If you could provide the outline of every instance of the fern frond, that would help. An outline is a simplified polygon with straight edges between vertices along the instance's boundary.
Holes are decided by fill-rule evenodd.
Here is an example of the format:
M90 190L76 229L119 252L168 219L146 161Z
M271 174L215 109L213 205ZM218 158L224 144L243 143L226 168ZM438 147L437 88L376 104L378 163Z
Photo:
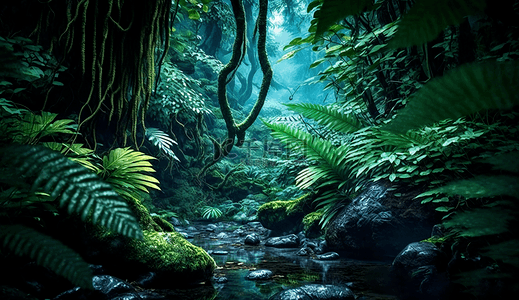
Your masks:
M60 153L41 146L17 145L11 145L1 149L2 163L14 177L18 177L20 181L33 179L31 191L35 191L41 188L52 197L59 199L59 206L67 208L68 213L78 213L83 221L92 215L92 222L106 227L114 231L130 237L141 238L142 232L138 223L127 204L114 190L111 185L103 181L95 174L78 164L68 159Z
M0 241L3 248L13 252L18 256L26 255L35 260L37 264L50 269L57 274L64 277L77 286L89 289L93 289L92 282L92 273L87 263L74 251L59 241L54 239L35 230L21 225L0 225Z
M416 2L410 10L402 19L398 24L398 29L389 43L389 47L398 48L409 47L426 43L435 39L447 26L459 24L465 16L484 10L486 4L484 0L421 0Z
M423 197L443 193L449 195L449 196L458 195L462 196L468 199L475 198L483 198L508 195L512 197L519 198L519 177L515 176L499 175L493 176L485 175L481 175L470 179L455 181L451 182L444 186L428 191L417 196L418 197Z
M344 114L339 109L332 107L309 103L302 103L298 104L284 104L291 110L301 114L305 117L317 121L321 125L327 126L328 128L346 133L352 133L364 127L360 120L353 115Z
M464 65L439 78L433 79L412 96L408 103L384 129L392 131L404 133L408 130L437 122L446 119L456 119L487 109L509 109L519 104L519 62L497 62L491 61Z
M499 207L493 207L491 208L479 208L471 210L459 212L455 214L448 220L443 222L443 224L446 228L454 231L463 237L476 237L501 234L509 231L508 225L510 221L514 220L515 216L510 214L510 210Z
M296 179L296 185L302 189L308 188L319 180L326 180L325 184L338 184L348 178L348 174L351 172L348 167L344 162L346 149L345 146L338 148L328 141L321 139L301 130L282 124L277 123L271 124L263 123L272 130L272 136L287 144L289 148L301 150L307 158L318 163L301 171Z
M501 170L510 172L519 173L519 152L515 151L516 152L511 152L498 155L488 158L482 161L484 162L493 165L493 169Z
M142 172L155 172L150 161L156 158L129 148L118 148L111 151L107 155L103 157L103 172L101 173L106 182L110 183L118 192L130 192L138 193L138 191L149 193L148 187L149 188L160 190L158 185L160 182L152 176L144 174ZM137 198L135 194L131 197Z
M178 161L179 160L174 153L171 148L172 145L177 145L177 142L170 137L164 132L156 128L148 127L150 128L146 128L146 135L152 144L159 148L159 150L165 154L169 157Z

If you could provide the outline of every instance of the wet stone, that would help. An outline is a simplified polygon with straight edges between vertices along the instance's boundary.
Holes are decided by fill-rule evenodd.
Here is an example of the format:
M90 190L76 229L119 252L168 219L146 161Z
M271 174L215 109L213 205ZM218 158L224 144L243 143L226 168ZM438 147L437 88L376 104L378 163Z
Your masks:
M244 244L248 245L252 245L255 246L260 244L260 239L258 235L253 233L254 234L250 234L245 237Z
M271 279L273 275L273 272L269 270L263 269L259 270L251 271L246 277L246 279L251 280L264 280Z
M228 283L226 282L228 282L228 278L226 277L214 277L214 282L218 284Z
M319 255L317 255L317 259L320 260L335 260L339 259L339 254L335 252L329 252Z
M242 236L246 235L246 231L244 229L240 228L239 228L235 230L234 229L233 234L240 236Z
M266 241L265 246L271 247L282 248L295 248L299 246L299 238L296 234L292 234L288 235L279 237L274 237L270 238Z
M228 234L223 232L219 233L216 237L218 239L225 239L229 238Z
M286 290L278 293L272 296L269 300L291 300L295 299L304 300L333 300L338 299L351 300L355 299L355 295L349 288L345 287L337 286L333 285L311 284L300 287Z

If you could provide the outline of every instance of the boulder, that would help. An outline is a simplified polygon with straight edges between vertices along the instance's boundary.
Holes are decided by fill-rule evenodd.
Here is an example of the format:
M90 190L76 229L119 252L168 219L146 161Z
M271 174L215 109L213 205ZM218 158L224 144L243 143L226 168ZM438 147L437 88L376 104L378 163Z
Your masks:
M298 236L294 234L278 237L273 237L266 240L265 246L279 248L295 248L299 246L299 238Z
M300 287L286 290L278 293L269 298L269 300L337 300L342 299L347 300L355 300L355 295L349 288L333 285L312 284L308 284Z
M434 244L427 242L416 242L408 245L396 256L391 266L391 273L395 288L401 299L445 299L449 286L449 281L446 274L447 258Z
M272 230L273 235L285 235L291 233L297 233L303 229L302 221L304 216L312 210L311 204L312 200L312 194L306 194L296 199L287 201L281 200L268 202L259 207L257 214L258 221L266 228Z
M399 198L389 191L389 186L379 183L370 186L341 211L330 224L325 237L330 249L347 252L348 256L372 259L382 259L393 258L403 247L412 242L430 237L430 229L435 223L434 211L414 199L418 191L403 192Z
M256 246L260 244L260 239L258 235L254 233L253 233L246 236L244 242L245 245L249 245Z
M273 274L273 272L269 270L263 269L259 270L255 270L250 272L246 277L246 279L251 280L267 280L272 278Z
M141 276L150 272L155 273L154 280L148 284L154 287L172 286L172 284L181 285L190 284L210 279L215 268L216 264L212 257L203 249L190 243L180 234L176 232L167 233L144 230L144 236L142 240L126 238L101 229L93 238L99 252L95 255L99 264L103 265L110 274L132 280L136 280Z

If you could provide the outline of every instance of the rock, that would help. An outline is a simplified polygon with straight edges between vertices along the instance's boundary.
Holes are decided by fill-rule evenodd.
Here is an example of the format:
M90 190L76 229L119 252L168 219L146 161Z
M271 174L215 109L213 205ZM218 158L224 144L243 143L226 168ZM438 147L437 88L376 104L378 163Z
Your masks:
M105 268L109 273L132 281L149 272L157 273L153 283L154 287L171 286L172 282L180 286L184 284L207 280L212 277L216 264L211 256L203 249L190 243L177 232L167 233L143 230L144 236L142 240L126 238L114 235L107 231L100 234L97 237Z
M260 239L258 235L254 233L253 233L246 236L244 242L245 245L249 245L256 246L260 244Z
M220 284L226 283L228 282L228 278L226 277L215 277L214 280L215 283Z
M416 242L408 245L397 255L392 264L391 269L391 273L395 287L402 299L445 299L449 286L449 282L445 271L447 263L447 258L434 244L426 242Z
M319 260L335 260L339 259L339 254L335 252L328 252L317 256L316 258Z
M313 199L310 193L296 199L287 201L281 200L268 202L259 207L257 214L258 221L266 228L271 229L274 235L285 235L291 233L297 233L303 229L302 221L304 216L311 211L311 205L309 204Z
M286 290L278 293L269 298L269 300L337 300L342 299L347 300L354 300L355 296L353 292L348 288L339 286L331 285L313 284L309 284L300 287Z
M224 232L219 233L216 237L218 239L225 239L229 238L228 234Z
M289 235L278 237L273 237L266 240L265 246L271 247L282 248L295 248L299 246L299 238L296 234L291 234Z
M329 247L336 251L345 251L350 256L371 259L392 258L397 255L399 251L411 242L428 238L430 234L430 228L435 224L434 213L430 208L412 199L418 192L401 193L408 196L396 197L389 191L389 187L379 183L372 185L354 199L349 205L344 208L330 224L325 237Z
M120 294L130 292L134 292L135 288L128 283L118 278L108 275L102 275L98 276L94 276L92 281L94 289L104 294L109 298L112 298Z
M296 255L301 256L309 256L314 254L314 252L311 248L307 247L304 247L300 249L296 254Z
M213 224L209 224L206 226L206 230L212 232L214 232L218 227L217 225Z
M233 234L240 236L244 236L247 235L246 231L244 229L240 228L239 228L235 230L234 229Z
M273 272L269 270L263 269L259 270L251 271L246 277L246 279L251 280L267 280L272 278L273 274Z
M179 219L174 217L170 217L169 220L170 223L174 226L179 227L177 226L182 226L182 224Z

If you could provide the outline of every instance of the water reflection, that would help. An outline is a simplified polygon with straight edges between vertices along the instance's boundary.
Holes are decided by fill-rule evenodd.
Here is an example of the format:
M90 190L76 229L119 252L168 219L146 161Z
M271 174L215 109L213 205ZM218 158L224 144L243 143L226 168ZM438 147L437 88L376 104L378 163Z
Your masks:
M276 293L282 290L312 283L346 285L351 286L355 292L360 292L365 295L376 295L385 294L383 299L396 299L387 293L387 279L389 263L385 262L372 262L355 260L343 258L331 261L324 261L316 260L306 256L296 256L297 249L281 249L262 246L244 246L241 242L242 238L215 239L202 234L189 239L194 244L200 246L210 253L219 267L215 272L216 276L224 276L228 278L227 283L213 284L218 294L210 300L237 299L258 300L267 299ZM274 272L274 279L265 281L251 281L244 278L252 269L268 269Z

